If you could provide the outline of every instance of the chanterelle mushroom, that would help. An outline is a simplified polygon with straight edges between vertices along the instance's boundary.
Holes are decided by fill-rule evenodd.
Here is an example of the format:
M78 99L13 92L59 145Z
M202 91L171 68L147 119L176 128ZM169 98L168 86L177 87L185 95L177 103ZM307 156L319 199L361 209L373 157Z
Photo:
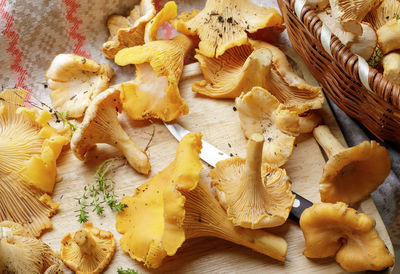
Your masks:
M122 84L121 97L124 109L131 118L136 120L140 120L152 118L158 118L164 121L170 121L176 118L182 114L188 114L188 107L179 93L178 85L183 69L184 56L195 46L195 41L184 35L178 35L171 40L153 41L141 46L134 47L121 50L115 57L115 61L118 65L125 66L131 64L136 64L136 78L133 83L126 83Z
M0 271L3 273L12 273L23 274L28 273L39 274L43 273L50 274L62 273L63 265L61 261L51 249L50 247L40 240L29 236L21 225L13 222L6 221L4 222L0 222Z
M380 4L381 0L330 0L330 5L332 10L332 14L335 20L339 22L345 31L350 32L358 36L363 35L363 29L361 25L362 20L368 13L368 12Z
M165 257L174 255L186 239L207 236L219 237L251 248L257 251L283 261L286 255L287 245L284 239L264 231L255 231L235 227L228 219L225 212L220 206L212 194L200 180L200 173L202 166L199 155L201 148L201 133L190 133L183 137L178 147L175 160L161 172L157 174L149 181L137 188L135 195L131 197L125 196L121 202L127 205L124 211L117 215L116 229L123 234L121 241L121 248L133 258L144 263L147 267L158 268Z
M156 15L152 20L146 24L144 36L144 42L146 43L157 40L157 31L161 26L163 23L168 22L173 19L177 16L177 6L175 2L173 1L168 1L164 6Z
M382 61L382 65L384 69L384 77L396 84L400 85L400 52L391 52L383 57Z
M6 90L0 93L0 209L0 221L7 220L22 224L31 236L40 237L41 231L52 227L49 217L55 214L58 204L54 203L45 192L52 193L56 178L56 161L64 145L68 143L68 139L58 134L56 130L47 125L51 117L50 113L46 111L39 112L34 109L18 108L23 105L27 92L22 90Z
M100 273L107 267L114 255L116 248L116 242L112 233L108 231L101 230L94 227L92 223L89 222L85 224L83 229L81 229L73 234L69 233L62 238L61 245L60 256L63 262L71 269L77 273Z
M242 95L235 100L235 104L238 111L242 129L246 137L250 138L252 134L256 133L263 134L266 141L263 148L263 162L264 162L277 167L281 166L288 161L294 146L295 137L285 134L277 127L273 118L274 111L277 110L280 104L278 100L267 91L259 87L256 87L247 93Z
M336 202L341 201L348 204L360 201L371 193L383 182L390 172L390 158L386 148L373 141L369 142L365 141L356 146L349 148L344 148L332 134L327 126L321 125L314 129L314 136L318 142L323 148L328 155L329 159L325 165L322 178L320 182L320 189L321 201L326 202Z
M112 68L107 64L100 65L95 61L73 54L59 54L53 60L46 74L48 85L51 90L50 97L56 110L63 112L67 112L69 117L74 118L82 117L92 98L108 88L110 80L114 73Z
M264 140L263 136L259 134L253 134L248 141L246 159L238 157L233 157L223 161L218 162L215 169L210 172L211 183L215 188L218 199L221 205L226 209L228 217L236 225L253 229L279 226L285 222L291 209L295 197L291 192L291 184L285 170L278 168L273 168L267 164L262 165L262 156Z
M367 215L350 208L345 204L340 202L335 204L323 203L315 204L303 212L300 219L300 226L304 235L306 247L304 255L310 258L322 258L334 256L337 262L347 271L355 272L358 271L371 270L378 271L394 265L394 257L388 250L375 229L375 221Z
M108 18L107 23L110 34L108 41L103 44L103 51L106 57L112 60L119 50L127 47L131 47L144 44L145 25L153 18L156 13L156 11L153 0L141 0L140 5L136 5L132 11L131 11L129 16L125 17L118 15L113 15Z
M119 149L124 155L130 165L138 172L144 174L148 174L151 168L149 160L146 152L139 148L133 140L128 136L119 123L118 118L118 112L122 112L122 105L120 99L120 91L115 88L110 88L93 99L86 112L82 122L74 133L71 140L71 149L79 160L84 160L87 151L98 143L106 143Z
M199 53L207 57L219 57L228 49L236 46L240 46L247 43L248 39L247 33L253 33L260 29L272 27L282 26L283 21L281 16L275 9L262 7L255 4L248 0L208 0L203 10L199 13L189 20L181 20L174 25L179 32L189 35L198 35L200 39L199 48Z

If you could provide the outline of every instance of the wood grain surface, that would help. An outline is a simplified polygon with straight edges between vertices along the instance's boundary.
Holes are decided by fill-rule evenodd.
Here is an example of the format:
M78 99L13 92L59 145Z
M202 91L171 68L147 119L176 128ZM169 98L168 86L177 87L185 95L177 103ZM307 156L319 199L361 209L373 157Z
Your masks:
M246 248L216 238L200 238L190 240L184 243L175 256L165 258L161 268L154 270L148 270L121 251L119 244L120 234L115 230L115 215L107 209L103 218L91 214L89 219L95 226L112 232L118 241L117 251L110 266L106 269L106 273L115 273L119 267L133 268L142 273L152 272L157 273L340 273L344 272L332 258L317 260L310 260L303 256L304 242L301 230L297 224L289 220L283 226L268 230L285 238L289 244L286 263L280 262ZM191 112L176 121L189 130L203 133L203 138L225 152L244 157L246 140L241 130L238 115L233 108L234 100L217 100L195 95L191 89L192 82L203 78L198 73L197 65L193 64L185 67L185 73L179 88ZM106 159L121 155L118 151L107 145L101 145L91 151L86 162L80 162L67 148L58 159L58 173L61 181L56 184L53 199L60 203L58 214L52 218L54 228L41 238L55 250L59 250L61 238L68 232L75 232L83 226L77 222L75 210L79 207L74 199L82 195L84 184L94 183L94 171L98 165ZM131 168L123 158L117 160L114 178L117 183L115 189L120 198L125 195L132 195L137 187L167 166L174 158L178 143L160 122L134 122L124 114L120 114L120 121L127 132L140 147L145 148L154 130L154 137L148 149L152 170L148 177L140 175ZM306 134L297 138L293 155L285 167L291 179L293 190L315 203L320 201L318 187L325 161L324 155L312 135ZM372 200L368 200L362 203L360 209L375 218L377 230L392 253L393 248L380 216ZM324 118L340 139L340 131L329 109L326 105L322 112ZM210 167L205 162L201 177L209 183L208 174Z

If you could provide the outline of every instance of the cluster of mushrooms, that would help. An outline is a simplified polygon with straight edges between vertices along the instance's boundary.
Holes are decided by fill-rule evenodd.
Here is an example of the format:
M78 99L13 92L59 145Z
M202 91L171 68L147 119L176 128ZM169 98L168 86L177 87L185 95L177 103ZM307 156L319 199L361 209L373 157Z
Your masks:
M324 100L321 88L309 85L293 71L285 55L277 46L253 38L278 35L284 29L282 18L276 10L258 6L247 0L208 0L203 10L178 13L175 2L169 2L157 13L151 0L143 0L125 17L113 14L107 21L111 36L103 46L105 56L121 66L136 64L136 79L109 88L109 83L114 73L111 67L74 54L60 54L52 62L46 74L53 106L58 113L66 113L80 125L73 133L67 126L59 130L49 125L52 115L49 111L23 107L27 92L20 90L5 90L0 95L0 223L0 269L22 274L26 268L36 273L57 273L62 271L62 264L55 254L43 243L35 238L51 226L50 218L59 206L50 198L56 179L56 161L63 147L69 144L77 159L84 160L87 152L98 143L106 143L119 149L138 174L149 175L151 167L149 157L128 135L119 124L118 115L123 109L134 120L158 119L169 122L190 111L179 91L185 56L194 49L204 80L193 83L192 90L210 98L234 98L244 135L248 140L246 158L235 157L219 162L209 175L217 197L199 177L203 168L200 158L202 133L188 133L179 143L174 161L138 188L133 196L125 196L121 202L127 206L116 217L116 229L123 235L120 242L123 251L150 268L158 268L165 257L174 255L186 239L207 236L218 237L250 248L283 262L287 252L287 241L263 229L280 226L286 222L295 198L291 190L291 182L283 166L290 158L298 135L312 132L329 157L320 184L321 203L305 210L300 220L306 243L305 257L316 258L335 256L338 263L347 271L380 270L393 265L394 260L377 233L373 219L349 207L363 200L383 182L390 170L390 160L386 149L375 142L364 142L354 148L346 149L333 136L327 127L322 125L319 113ZM78 273L99 273L109 264L115 252L116 242L112 234L86 223L83 229L63 237L60 257L64 264ZM169 40L161 40L156 32L165 21L171 23L180 34ZM25 261L19 265L12 260L17 255ZM39 255L28 254L34 245Z
M372 66L376 66L378 70L383 71L384 77L396 84L400 84L400 0L368 0L364 1L340 0L308 0L305 2L318 11L318 16L330 30L334 34L355 54L359 55L368 61Z

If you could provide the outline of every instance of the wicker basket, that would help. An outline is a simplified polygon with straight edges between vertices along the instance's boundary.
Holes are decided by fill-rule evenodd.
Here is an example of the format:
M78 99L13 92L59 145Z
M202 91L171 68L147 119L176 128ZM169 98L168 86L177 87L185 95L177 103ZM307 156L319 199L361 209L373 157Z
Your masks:
M285 22L289 38L294 48L303 59L312 74L322 86L326 95L346 113L360 122L381 140L389 141L400 147L400 86L396 85L385 79L381 73L369 66L364 59L350 52L348 48L343 45L337 37L331 34L318 17L316 12L304 4L305 0L277 0ZM323 38L321 43L321 31Z

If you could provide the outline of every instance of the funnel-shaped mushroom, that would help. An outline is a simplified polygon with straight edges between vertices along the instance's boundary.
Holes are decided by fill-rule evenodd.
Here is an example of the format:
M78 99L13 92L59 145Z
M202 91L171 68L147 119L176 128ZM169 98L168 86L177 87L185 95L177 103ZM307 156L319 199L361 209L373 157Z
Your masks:
M382 60L382 65L384 69L384 77L391 81L395 84L400 85L400 52L393 52L384 56Z
M103 51L106 57L110 59L114 58L118 51L124 48L131 47L144 44L145 25L153 18L156 13L156 11L153 0L141 0L140 5L136 5L132 11L131 11L129 16L125 17L118 15L113 15L108 18L107 24L110 34L108 41L103 44Z
M371 10L380 4L381 0L330 0L330 5L332 10L332 14L335 19L340 22L341 25L346 32L350 32L358 36L363 35L363 29L361 25L362 20L368 13Z
M115 61L118 65L125 66L129 64L136 64L136 78L133 83L128 83L122 84L121 97L124 109L131 118L136 120L140 120L152 118L159 118L165 121L170 121L176 118L182 114L188 114L188 107L179 93L178 85L183 69L184 56L195 46L195 42L190 38L184 35L179 35L171 40L154 41L141 46L121 50L115 57Z
M51 90L50 97L56 110L63 112L67 112L69 117L74 118L82 117L92 98L108 88L110 80L114 73L112 68L107 64L100 65L95 61L73 54L59 54L53 60L46 74L48 85Z
M73 234L69 233L62 238L61 245L60 256L63 262L71 269L77 273L100 273L107 267L115 253L116 247L116 242L112 233L108 231L101 230L94 227L92 223L89 222L85 224L83 229L81 229Z
M273 168L267 164L262 165L262 156L264 140L263 136L259 134L253 134L250 138L247 147L247 152L246 159L238 157L233 157L223 161L218 162L215 169L210 172L211 184L216 187L216 192L219 202L226 210L229 219L236 225L253 229L272 227L281 225L286 221L292 206L295 197L291 192L291 184L285 170L278 168Z
M315 204L303 212L300 219L300 226L304 235L306 248L303 254L309 258L322 258L334 256L337 262L347 271L354 272L368 270L381 270L394 265L394 257L387 249L384 243L375 229L375 221L367 215L350 208L345 204L340 202L335 204L323 203Z
M175 2L173 1L168 1L164 6L149 23L146 24L144 36L144 42L146 43L157 40L157 32L160 27L166 22L168 22L173 19L177 16L177 6Z
M263 162L267 163L273 166L279 167L286 163L291 155L293 150L295 137L285 134L277 127L273 118L274 111L277 110L280 104L278 100L267 91L259 87L255 87L250 92L243 94L235 100L235 104L238 111L242 129L246 137L250 138L252 134L257 133L264 135L266 141L263 148Z
M115 88L110 88L93 99L88 108L85 114L83 121L73 135L71 141L71 149L79 160L84 160L87 151L98 143L105 143L115 147L122 152L130 165L138 172L144 174L148 174L150 170L150 164L146 152L139 148L136 144L127 134L122 128L118 120L118 112L122 112L122 105L120 99L120 91Z
M248 39L247 33L253 33L260 29L272 27L281 27L283 22L281 16L275 9L262 7L255 4L248 0L222 0L218 1L212 0L208 0L203 10L195 16L189 20L179 20L179 22L174 24L179 32L189 35L198 35L200 39L199 48L199 53L207 57L220 57L224 52L230 48L243 45L247 43Z
M144 263L147 267L158 268L165 257L174 255L186 239L205 236L212 236L222 238L254 249L279 260L284 260L287 248L285 240L279 237L263 231L255 231L237 228L229 221L224 211L207 188L200 181L200 173L202 166L199 155L201 148L201 133L190 133L183 137L178 147L175 160L161 172L157 174L149 181L137 188L135 195L131 197L125 196L121 202L127 205L124 211L117 215L116 227L119 232L124 234L121 240L121 248L133 258Z
M397 17L395 16L400 14L400 2L397 0L383 0L380 5L376 8L371 10L363 20L371 24L373 28L377 30L383 26L389 21L396 18Z
M50 247L40 240L32 237L29 237L21 225L16 223L6 221L4 222L0 222L0 270L4 273L30 273L37 274L44 273L51 274L62 273L63 268L63 264L62 262L51 249Z
M327 126L322 125L314 129L314 136L318 142L323 147L329 158L324 167L322 178L320 182L320 189L321 201L326 202L336 202L341 201L348 204L360 201L366 197L380 185L390 173L390 158L386 148L373 141L369 142L365 141L356 146L349 148L344 148L332 134Z

